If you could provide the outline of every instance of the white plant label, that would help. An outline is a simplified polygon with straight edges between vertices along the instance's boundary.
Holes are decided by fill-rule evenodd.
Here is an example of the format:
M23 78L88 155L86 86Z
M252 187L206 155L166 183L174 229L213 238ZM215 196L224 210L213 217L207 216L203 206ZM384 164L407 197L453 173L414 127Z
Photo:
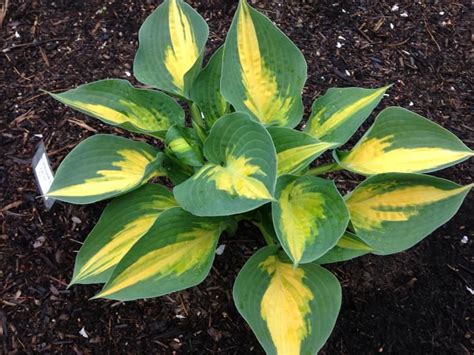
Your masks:
M41 142L38 147L36 152L33 158L33 168L37 183L44 200L45 205L48 210L51 208L55 201L55 200L49 197L45 196L52 184L53 183L54 175L50 165L49 160L47 156L45 147L43 142Z

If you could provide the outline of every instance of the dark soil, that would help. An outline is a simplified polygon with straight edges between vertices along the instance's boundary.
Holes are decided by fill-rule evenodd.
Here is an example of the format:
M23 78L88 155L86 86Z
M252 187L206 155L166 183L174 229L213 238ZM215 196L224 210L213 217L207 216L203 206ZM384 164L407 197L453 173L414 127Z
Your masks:
M131 65L137 45L137 32L141 23L160 1L38 0L11 0L0 33L0 304L0 354L43 353L79 354L212 353L235 354L262 353L262 349L233 305L230 292L237 272L262 241L250 226L242 225L234 238L224 237L221 242L227 245L224 254L217 257L210 276L200 286L156 299L124 303L89 299L99 286L75 286L67 290L76 251L98 218L104 205L78 206L57 203L49 213L45 210L34 182L30 163L38 140L34 134L42 134L54 167L78 142L98 131L125 134L64 107L39 90L61 91L82 83L110 77L130 79ZM431 118L456 134L472 147L474 143L473 124L469 108L473 77L470 1L436 1L310 1L253 0L304 52L309 69L305 103L308 109L314 98L333 86L379 87L389 83L395 84L381 106L400 105ZM474 237L471 194L455 218L424 241L407 252L387 257L368 256L331 267L343 285L343 305L335 330L322 352L328 354L398 353L403 354L468 354L474 352L473 323L473 295L469 288L474 289L472 241ZM235 8L235 1L189 1L209 22L211 31L210 50L222 43ZM473 162L466 162L436 174L463 184L472 183ZM337 175L338 186L343 190L360 178L347 173ZM464 235L469 239L467 244L460 242ZM83 328L88 337L78 334ZM399 11L391 11L396 3Z

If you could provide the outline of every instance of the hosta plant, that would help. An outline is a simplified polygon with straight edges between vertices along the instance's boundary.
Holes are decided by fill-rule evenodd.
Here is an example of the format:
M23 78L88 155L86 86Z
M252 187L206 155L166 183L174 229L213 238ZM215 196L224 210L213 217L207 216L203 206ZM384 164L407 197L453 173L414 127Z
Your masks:
M233 292L236 307L248 323L266 352L270 354L314 354L322 347L334 326L341 304L341 287L336 277L321 265L347 260L365 254L389 255L410 248L446 222L455 214L471 187L425 174L449 167L472 156L473 152L453 134L422 116L399 107L388 107L379 113L373 125L349 151L344 146L382 99L389 86L374 89L352 88L332 88L315 101L304 129L296 130L303 117L302 91L307 75L306 62L301 52L270 20L243 1L239 3L225 42L202 68L208 29L204 19L182 0L165 0L146 20L139 33L139 46L133 69L134 75L145 87L135 88L128 81L109 79L86 84L63 93L51 95L62 103L109 124L149 138L136 140L105 134L94 135L80 143L60 164L48 196L70 203L85 204L112 199L78 253L71 284L104 283L103 289L94 297L126 301L159 296L197 285L209 274L220 235L225 231L233 235L238 222L246 220L259 227L267 244L248 260L236 279ZM332 181L318 177L325 173L343 169L364 176L365 180L343 197ZM309 167L320 155L332 150L333 163ZM189 108L189 120L182 107Z

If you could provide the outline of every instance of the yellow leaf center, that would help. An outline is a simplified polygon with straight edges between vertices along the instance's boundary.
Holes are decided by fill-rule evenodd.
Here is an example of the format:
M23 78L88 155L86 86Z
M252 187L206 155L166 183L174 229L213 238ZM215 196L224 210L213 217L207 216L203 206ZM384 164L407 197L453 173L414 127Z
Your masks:
M268 124L275 122L284 125L288 120L288 113L293 103L293 99L289 97L289 93L279 92L278 84L275 75L266 64L261 54L256 30L250 12L250 8L246 3L242 2L238 16L237 29L237 40L238 52L240 61L242 82L246 92L245 106L263 123Z
M204 168L194 177L197 178L204 174L212 181L214 181L217 189L226 192L231 195L255 200L262 199L272 199L272 196L266 187L263 182L254 177L256 175L265 176L266 174L261 170L259 166L250 163L250 159L244 156L236 157L229 154L226 163L224 167L219 165L212 165Z
M110 237L110 241L95 251L94 255L84 264L78 274L74 277L74 281L78 281L93 276L98 275L116 265L135 243L136 241L148 231L163 210L177 205L174 199L162 196L154 196L152 202L148 204L142 204L136 207L142 209L154 208L156 210L140 216L134 220L120 227L120 230Z
M419 185L404 187L385 192L388 189L393 188L392 184L376 184L355 190L347 201L347 205L350 211L352 222L359 228L368 231L380 228L383 222L404 222L419 214L422 208L432 204L456 195L470 187L462 187L450 190L444 190L433 186Z
M310 120L309 134L318 138L325 136L339 127L346 121L350 119L359 111L363 109L377 99L387 88L384 87L367 96L360 99L346 106L331 114L327 117L326 113L328 109L324 108L320 109Z
M179 234L176 238L176 242L151 251L145 254L139 258L114 278L107 288L95 297L104 297L115 293L125 289L143 281L153 278L157 281L161 278L169 276L173 274L178 276L204 262L213 251L213 246L220 230L214 225L204 226L184 233Z
M282 191L279 200L279 204L281 212L281 219L280 223L286 243L296 264L300 261L307 244L313 240L318 235L317 220L325 219L324 210L324 196L319 193L307 191L307 186L302 183L296 184L296 181L287 185Z
M169 25L169 32L171 44L165 51L165 65L172 78L174 86L184 92L184 76L195 64L199 57L199 52L189 18L184 13L180 5L178 5L177 0L169 0L169 7L168 17Z
M313 156L330 148L334 146L334 143L319 142L319 143L310 144L288 149L280 152L277 154L278 162L278 175L294 173L304 163Z
M361 141L342 161L343 165L360 173L368 175L390 172L420 172L432 169L473 155L473 153L462 151L456 151L445 148L431 147L396 148L390 149L393 143L393 134L382 138L372 138Z
M304 271L300 268L295 268L290 264L280 262L275 256L271 256L258 266L262 268L271 276L270 284L264 294L261 303L261 316L266 323L278 355L301 354L301 345L304 339L311 330L311 323L305 318L311 311L310 306L310 302L314 297L310 289L303 283Z
M85 112L90 115L106 120L116 125L120 125L125 123L129 123L138 128L147 131L158 131L166 129L170 124L169 119L157 110L152 108L148 109L138 105L135 103L127 100L119 99L116 103L124 107L122 111L115 108L107 106L103 104L83 102L81 101L68 99L61 97L60 101L78 110Z

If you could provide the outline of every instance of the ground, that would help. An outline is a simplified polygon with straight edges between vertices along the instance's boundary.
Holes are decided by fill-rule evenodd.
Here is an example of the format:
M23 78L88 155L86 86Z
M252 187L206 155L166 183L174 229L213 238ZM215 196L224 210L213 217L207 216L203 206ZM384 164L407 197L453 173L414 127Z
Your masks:
M220 241L227 246L222 256L217 256L210 275L200 286L155 299L125 303L88 299L98 290L98 286L76 286L65 289L72 273L76 251L97 220L104 205L79 206L57 203L49 213L44 208L32 176L31 159L41 133L54 168L79 141L99 131L132 136L73 111L54 101L39 89L62 91L83 83L105 78L124 78L134 82L131 67L136 48L138 27L161 1L134 1L10 0L0 31L0 320L0 353L132 354L157 353L261 354L262 350L249 328L236 311L231 298L231 290L237 271L263 241L251 226L241 225L235 237L225 237ZM251 0L252 4L263 10L302 50L308 63L309 77L304 91L306 108L330 86L379 87L390 83L394 84L380 106L400 105L428 117L452 131L470 146L474 145L473 125L468 102L472 94L472 69L470 1L311 1ZM335 329L322 354L402 353L407 354L468 354L474 351L472 314L474 282L472 264L473 223L472 192L456 216L427 239L404 253L388 257L366 256L349 262L330 266L344 286L342 310ZM209 22L211 34L208 53L223 43L237 1L189 1ZM473 162L466 162L435 174L463 184L472 183ZM345 190L361 178L349 173L335 174L338 187Z

